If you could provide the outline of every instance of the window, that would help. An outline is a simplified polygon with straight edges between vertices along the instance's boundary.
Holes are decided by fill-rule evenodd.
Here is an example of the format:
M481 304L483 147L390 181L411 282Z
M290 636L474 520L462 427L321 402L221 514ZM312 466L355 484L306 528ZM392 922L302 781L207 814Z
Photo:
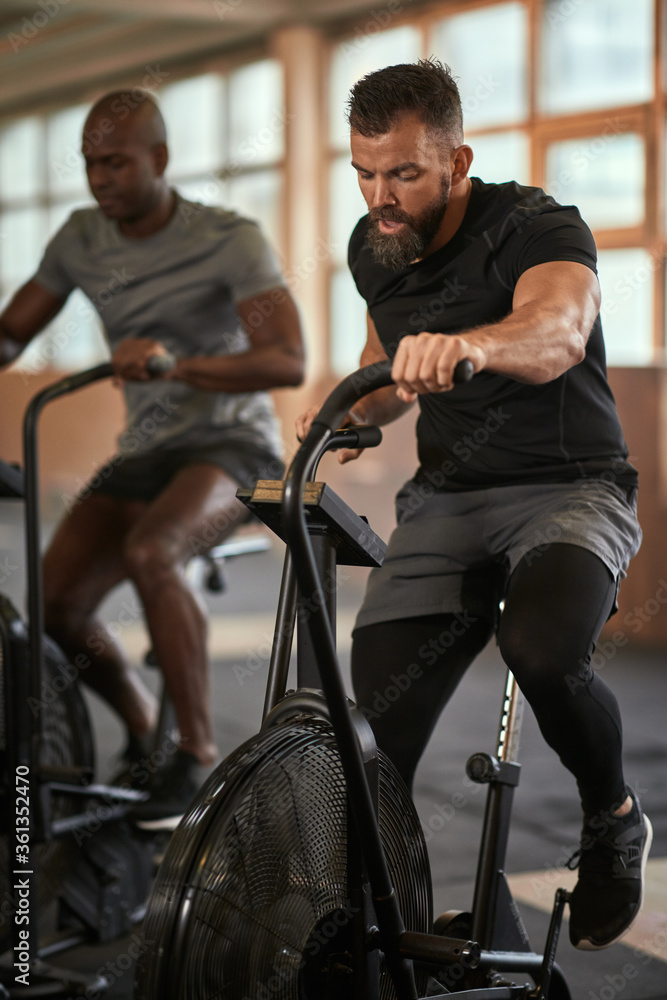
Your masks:
M622 134L609 129L606 133L552 144L548 147L547 161L546 190L560 202L575 204L590 227L595 230L639 226L644 220L645 189L645 155L643 138L636 134Z
M474 155L470 176L478 176L488 183L501 183L511 179L526 185L530 184L530 151L529 140L525 132L514 130L505 130L501 132L474 135L468 140Z
M80 136L87 109L79 106L46 117L32 116L10 124L0 130L0 231L0 294L4 303L16 288L34 274L48 239L74 209L90 202L80 150ZM82 294L74 292L60 316L23 352L18 363L26 375L37 373L54 364L64 368L77 368L93 364L107 356L98 316Z
M281 67L276 61L267 59L245 65L223 77L212 73L188 79L165 87L159 96L170 138L170 158L169 178L184 197L207 204L230 208L257 220L276 249L283 244L280 211L286 116L284 105Z
M662 67L666 38L655 38L656 2L667 17L667 0L484 0L469 4L459 0L449 0L412 15L406 10L402 23L368 40L360 33L338 41L333 50L330 75L330 232L339 249L331 279L331 360L337 375L347 373L356 363L363 333L358 332L361 312L352 280L344 275L347 240L359 216L366 211L347 165L347 133L342 112L351 84L371 68L434 55L449 65L458 83L463 107L465 139L475 154L471 174L493 183L511 180L544 188L562 204L575 204L592 230L598 246L604 331L609 365L642 365L665 362L665 253L667 249L667 129L664 94L654 94L656 57ZM660 149L665 156L652 158L651 151Z
M641 248L603 250L599 252L598 269L602 296L601 317L608 358L618 365L649 365L653 358L652 330L653 326L653 288L655 272L659 264L647 251Z
M653 0L590 0L582 1L544 0L542 26L540 107L551 114L638 103L648 100L653 96Z
M285 117L281 68L275 60L260 60L223 74L207 73L168 85L158 96L167 127L170 153L168 179L186 197L206 203L229 207L258 220L277 250L281 242L280 214ZM89 105L76 105L46 116L31 116L0 127L0 295L4 301L35 272L48 238L61 226L74 208L92 204L80 148L82 129ZM65 369L83 368L107 357L100 319L84 295L75 291L55 321L23 352L19 364L27 374L53 366Z
M453 15L437 22L433 30L433 52L451 67L459 88L466 130L524 121L528 111L528 86L527 9L523 3L513 2Z

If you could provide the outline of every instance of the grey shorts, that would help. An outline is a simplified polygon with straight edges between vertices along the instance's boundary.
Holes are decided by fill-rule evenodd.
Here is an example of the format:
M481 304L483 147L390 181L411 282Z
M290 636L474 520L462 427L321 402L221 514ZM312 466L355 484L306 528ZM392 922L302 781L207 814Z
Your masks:
M115 455L98 470L81 493L81 497L96 492L119 499L153 500L163 491L177 472L188 465L202 463L213 464L222 469L242 486L252 486L260 479L281 479L284 474L284 466L281 460L268 451L246 447L217 446L197 449L196 447L164 450L141 456Z
M530 551L543 552L552 544L565 543L583 546L604 561L618 585L641 542L641 532L636 515L636 492L599 479L585 479L567 483L550 483L489 488L472 491L424 495L424 490L410 480L396 496L398 524L391 537L383 566L370 573L365 597L354 627L392 620L431 614L465 612L495 618L509 576L521 559Z

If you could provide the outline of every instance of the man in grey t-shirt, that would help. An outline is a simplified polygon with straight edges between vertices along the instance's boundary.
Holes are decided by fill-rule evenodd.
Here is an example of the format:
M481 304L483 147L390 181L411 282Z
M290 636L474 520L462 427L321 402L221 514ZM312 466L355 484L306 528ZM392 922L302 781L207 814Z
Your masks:
M132 92L109 93L94 105L84 127L83 150L90 189L99 207L75 212L49 243L37 273L17 292L0 317L0 365L6 365L57 314L74 288L81 288L100 313L127 403L127 423L116 454L96 475L58 527L44 560L46 628L71 658L83 651L90 663L82 677L110 703L127 725L126 767L132 777L156 721L156 705L128 665L120 648L96 618L96 608L113 587L129 577L139 592L155 651L176 709L181 742L152 789L150 799L136 809L136 821L149 829L176 824L196 789L199 767L212 764L217 756L209 706L204 618L183 579L182 568L195 549L193 538L217 543L239 523L238 483L281 475L280 436L267 389L300 384L303 376L303 346L298 312L274 257L256 225L230 212L184 201L168 185L164 175L168 157L164 121L153 97ZM170 353L177 357L175 369L155 378L147 369L148 358Z

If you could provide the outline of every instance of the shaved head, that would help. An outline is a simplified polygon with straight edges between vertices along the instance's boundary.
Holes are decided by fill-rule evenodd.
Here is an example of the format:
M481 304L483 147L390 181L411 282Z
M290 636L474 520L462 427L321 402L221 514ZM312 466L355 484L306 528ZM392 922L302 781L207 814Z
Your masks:
M150 149L159 144L166 144L166 128L161 112L155 99L149 92L137 88L130 90L120 90L106 94L95 103L89 112L84 128L84 142L89 131L101 122L109 123L113 129L117 128L128 129Z

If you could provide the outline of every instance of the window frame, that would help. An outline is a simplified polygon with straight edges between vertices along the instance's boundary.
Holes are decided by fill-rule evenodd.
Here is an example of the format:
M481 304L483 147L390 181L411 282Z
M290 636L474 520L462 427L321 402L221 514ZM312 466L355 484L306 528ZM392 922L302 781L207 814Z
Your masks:
M539 111L539 68L542 42L544 0L519 0L526 10L527 30L526 76L528 89L527 114L525 120L477 129L466 129L465 138L474 147L474 136L496 134L519 129L525 132L529 146L531 185L541 187L545 185L547 153L550 143L600 135L611 120L619 119L624 131L636 132L645 144L645 186L643 223L635 226L592 229L599 250L631 248L644 248L656 261L653 285L653 367L667 366L667 293L665 287L667 276L667 221L666 217L667 183L666 177L667 51L664 34L667 29L667 0L653 0L654 37L653 42L653 68L654 92L651 100L634 104L615 105L602 109L553 114ZM397 14L391 21L392 28L408 23L421 31L423 58L431 53L435 24L444 18L502 4L509 0L442 0L425 9ZM329 58L325 70L327 78L335 47L348 39L354 23L348 22L329 36ZM342 154L327 142L326 159L329 178L334 160ZM330 349L332 332L328 329L328 344Z

